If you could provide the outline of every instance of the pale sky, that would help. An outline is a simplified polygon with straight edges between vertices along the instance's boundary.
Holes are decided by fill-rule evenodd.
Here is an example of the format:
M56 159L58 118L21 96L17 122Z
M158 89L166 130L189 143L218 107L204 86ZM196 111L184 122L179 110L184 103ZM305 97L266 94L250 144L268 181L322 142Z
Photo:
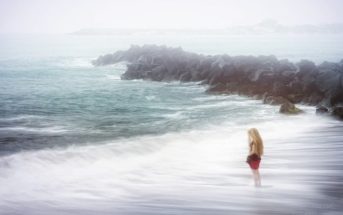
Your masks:
M318 24L339 23L343 23L343 0L0 0L0 33L68 33L84 28L223 28L234 25L249 25L257 23L265 19L274 19L280 23L285 25L308 24Z

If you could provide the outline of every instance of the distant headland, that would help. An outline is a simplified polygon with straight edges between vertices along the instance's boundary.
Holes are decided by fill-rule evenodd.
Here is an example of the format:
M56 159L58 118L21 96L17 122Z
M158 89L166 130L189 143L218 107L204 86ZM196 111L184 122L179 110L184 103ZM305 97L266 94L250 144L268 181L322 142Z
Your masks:
M225 28L215 28L211 29L201 28L186 28L176 29L167 28L163 29L153 28L140 29L130 28L85 28L70 33L73 35L90 35L88 36L97 35L165 35L211 35L239 35L282 34L328 34L343 34L343 23L317 24L288 25L280 24L275 20L271 19L267 19L258 23L250 25L239 25L229 26Z

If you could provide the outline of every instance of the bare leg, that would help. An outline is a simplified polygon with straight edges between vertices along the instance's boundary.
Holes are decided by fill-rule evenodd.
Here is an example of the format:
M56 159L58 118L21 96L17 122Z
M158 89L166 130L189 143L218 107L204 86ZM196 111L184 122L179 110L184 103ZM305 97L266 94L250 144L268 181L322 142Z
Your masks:
M256 187L260 187L261 186L261 182L259 170L257 169L258 170L252 169L254 181Z
M258 169L256 170L257 174L257 178L258 186L261 187L261 179L260 174Z

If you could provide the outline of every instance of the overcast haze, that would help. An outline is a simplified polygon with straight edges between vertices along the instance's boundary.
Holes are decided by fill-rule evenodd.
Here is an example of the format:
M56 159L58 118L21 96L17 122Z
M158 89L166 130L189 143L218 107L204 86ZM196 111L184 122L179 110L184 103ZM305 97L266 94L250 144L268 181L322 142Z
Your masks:
M49 0L0 0L0 33L66 33L75 31L84 28L204 28L223 28L235 25L251 25L266 19L274 19L284 25L341 23L343 15L341 11L343 7L343 1L337 0L261 0L257 1L245 0L236 1L230 0L204 0L200 1L182 0L75 0Z

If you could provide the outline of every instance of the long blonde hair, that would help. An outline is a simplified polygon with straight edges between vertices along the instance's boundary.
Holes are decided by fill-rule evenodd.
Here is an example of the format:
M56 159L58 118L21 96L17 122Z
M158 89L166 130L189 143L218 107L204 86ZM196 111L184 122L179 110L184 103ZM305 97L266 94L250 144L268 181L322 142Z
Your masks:
M249 144L250 149L250 153L255 153L260 156L262 156L264 152L263 140L262 139L257 129L255 128L250 128L248 131L248 135L251 137L252 141L250 145Z

